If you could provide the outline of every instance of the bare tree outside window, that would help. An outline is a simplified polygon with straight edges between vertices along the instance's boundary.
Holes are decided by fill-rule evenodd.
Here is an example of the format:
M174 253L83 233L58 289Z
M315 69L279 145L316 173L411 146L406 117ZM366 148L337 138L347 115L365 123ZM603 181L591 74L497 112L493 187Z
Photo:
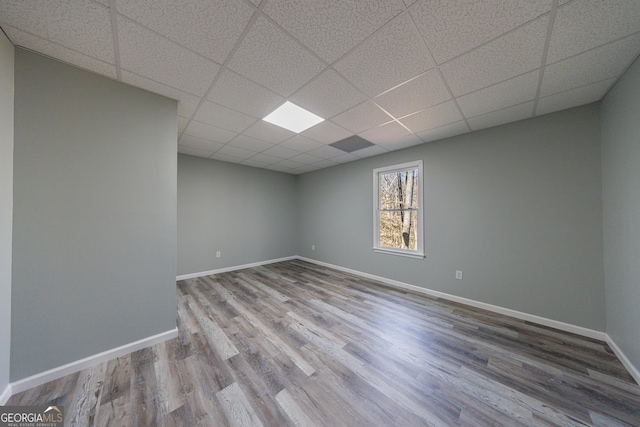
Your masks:
M376 234L377 241L374 242L374 249L379 249L383 251L387 249L407 252L414 251L421 255L421 246L419 249L419 231L420 227L419 216L421 217L420 206L420 195L421 191L420 180L420 165L415 161L410 167L392 170L376 170L374 178L377 187L376 196Z

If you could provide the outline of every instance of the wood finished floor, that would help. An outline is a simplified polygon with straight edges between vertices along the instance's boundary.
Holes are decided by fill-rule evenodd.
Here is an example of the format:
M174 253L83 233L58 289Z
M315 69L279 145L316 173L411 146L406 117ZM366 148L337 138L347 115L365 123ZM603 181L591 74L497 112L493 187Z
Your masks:
M63 405L67 425L74 426L421 426L479 425L532 426L640 426L640 389L605 343L420 294L390 288L374 281L296 260L178 282L178 338L110 361L13 396L8 405Z

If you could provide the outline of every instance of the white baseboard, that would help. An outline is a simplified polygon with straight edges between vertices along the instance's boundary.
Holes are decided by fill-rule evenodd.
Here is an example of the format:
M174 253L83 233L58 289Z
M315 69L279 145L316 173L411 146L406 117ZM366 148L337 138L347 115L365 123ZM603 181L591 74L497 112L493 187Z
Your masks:
M45 371L9 384L11 394L15 394L46 383L59 378L104 362L159 343L179 336L177 327L171 330L158 334L94 355Z
M396 287L405 289L444 299L501 314L553 328L591 338L606 341L608 335L604 332L598 331L535 315L514 310L461 297L429 289L382 277L335 265L303 257L296 257L298 259L368 278Z
M196 273L192 273L178 276L176 278L177 281L212 275L227 272L265 265L299 258L296 256L291 256L282 258L268 260L252 263L228 267Z
M7 384L6 388L5 389L0 395L0 406L1 406L5 405L11 396L12 394L12 388L11 384Z
M606 342L611 348L627 370L634 379L636 383L640 385L640 370L634 366L624 353L607 333Z

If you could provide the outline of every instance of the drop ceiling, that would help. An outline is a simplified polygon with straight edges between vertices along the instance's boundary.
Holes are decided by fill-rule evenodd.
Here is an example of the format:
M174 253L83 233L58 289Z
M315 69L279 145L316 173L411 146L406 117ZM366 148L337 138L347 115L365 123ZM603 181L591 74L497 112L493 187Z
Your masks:
M640 0L486 0L482 1L420 0L181 0L0 0L0 25L14 45L29 49L111 78L178 100L178 152L294 174L299 174L435 140L540 115L600 100L640 53ZM288 100L327 120L297 135L261 119ZM348 153L330 145L355 135L374 144Z

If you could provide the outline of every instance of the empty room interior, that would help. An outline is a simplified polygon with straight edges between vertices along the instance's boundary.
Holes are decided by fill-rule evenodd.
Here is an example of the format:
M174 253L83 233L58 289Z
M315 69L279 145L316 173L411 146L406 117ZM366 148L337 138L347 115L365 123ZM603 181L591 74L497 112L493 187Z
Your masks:
M447 426L451 425L640 426L640 61L640 2L633 0L457 0L179 0L0 0L0 405L58 407L66 425L335 426Z

